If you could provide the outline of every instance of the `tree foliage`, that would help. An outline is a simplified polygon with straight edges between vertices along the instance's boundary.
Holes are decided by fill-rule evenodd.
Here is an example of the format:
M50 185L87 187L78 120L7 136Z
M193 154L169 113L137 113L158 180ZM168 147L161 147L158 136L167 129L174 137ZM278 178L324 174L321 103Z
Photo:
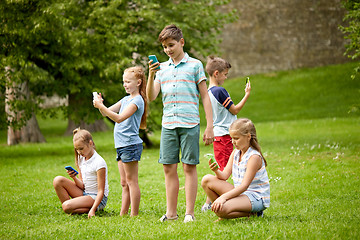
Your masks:
M347 13L344 18L344 21L348 23L348 25L346 26L340 26L340 28L345 35L345 39L349 39L349 43L346 46L346 50L345 54L350 58L354 60L359 58L360 56L360 1L358 0L348 0L343 2L344 7L346 8L348 12ZM355 74L356 74L360 73L360 63L356 69L355 67ZM353 75L352 78L355 78L355 75Z
M220 11L221 7L227 4L229 0L189 0L185 1L175 0L95 0L91 1L83 0L2 0L0 4L0 21L2 26L0 32L1 57L0 86L2 102L4 102L6 86L12 86L16 83L28 81L31 93L31 101L20 100L20 96L10 103L14 111L24 110L26 116L31 116L31 112L41 112L48 116L55 116L60 110L76 122L82 120L90 122L101 117L99 113L92 107L91 92L96 91L104 93L107 103L113 103L125 95L121 85L122 72L125 68L135 64L147 67L147 55L156 54L160 60L167 60L157 40L158 34L164 26L173 23L182 28L186 41L185 50L200 58L217 53L220 40L219 35L223 26L236 18L235 11ZM72 101L68 106L64 106L57 109L40 109L41 96L51 96L55 94L62 97L71 96ZM21 127L23 123L7 121L6 125ZM156 120L149 118L150 123L155 124ZM13 71L4 71L7 66Z

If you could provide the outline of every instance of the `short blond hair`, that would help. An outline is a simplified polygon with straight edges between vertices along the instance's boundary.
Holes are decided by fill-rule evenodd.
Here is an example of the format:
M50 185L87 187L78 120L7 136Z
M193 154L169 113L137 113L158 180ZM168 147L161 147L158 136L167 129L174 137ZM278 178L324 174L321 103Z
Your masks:
M212 76L216 70L220 72L225 71L223 70L229 69L231 68L231 64L227 61L219 57L211 56L209 56L208 59L206 66L206 72L210 75L208 76Z

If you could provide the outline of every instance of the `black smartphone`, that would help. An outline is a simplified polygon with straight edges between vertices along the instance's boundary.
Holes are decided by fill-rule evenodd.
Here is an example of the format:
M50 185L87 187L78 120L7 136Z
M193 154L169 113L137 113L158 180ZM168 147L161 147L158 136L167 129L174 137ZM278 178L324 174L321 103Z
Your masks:
M246 84L249 82L250 78L248 77L246 77Z
M149 55L149 60L152 60L152 64L156 63L157 62L158 62L156 55ZM155 69L160 69L160 66L159 66Z
M77 176L78 172L79 171L76 171L73 167L69 166L66 166L65 169L70 171L74 171L76 174Z

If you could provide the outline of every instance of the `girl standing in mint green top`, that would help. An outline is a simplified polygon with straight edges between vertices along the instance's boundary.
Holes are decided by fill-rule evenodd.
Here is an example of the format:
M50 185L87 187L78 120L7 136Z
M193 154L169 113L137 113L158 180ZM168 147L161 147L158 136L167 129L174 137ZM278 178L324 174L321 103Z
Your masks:
M235 218L248 216L256 214L261 217L265 209L270 206L270 187L267 172L265 168L267 164L257 140L255 126L249 119L243 118L234 121L229 128L230 135L235 149L232 153L228 162L224 170L222 172L215 167L216 163L209 162L211 170L215 172L215 176L209 174L203 177L201 185L212 202L212 211L221 218ZM232 173L234 186L226 181Z
M140 190L138 182L138 162L140 159L143 148L142 143L143 142L139 136L139 128L144 129L146 128L146 109L147 105L146 98L146 83L144 71L141 67L132 67L125 70L123 76L123 84L126 91L129 95L125 97L110 107L108 108L103 104L103 100L100 93L93 101L94 107L98 108L102 115L110 118L115 122L114 133L114 140L117 153L118 168L120 173L122 189L122 205L120 215L127 215L131 204L131 216L138 216L140 200Z

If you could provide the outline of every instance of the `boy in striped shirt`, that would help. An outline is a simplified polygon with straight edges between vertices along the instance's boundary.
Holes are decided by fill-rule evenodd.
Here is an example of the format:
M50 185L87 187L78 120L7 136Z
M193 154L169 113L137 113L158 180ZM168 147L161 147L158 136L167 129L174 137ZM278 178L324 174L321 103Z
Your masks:
M155 100L161 90L162 93L163 108L162 127L159 163L163 164L165 177L167 208L166 214L161 217L160 221L174 220L178 219L177 210L177 202L179 190L179 178L177 172L177 168L179 161L179 154L181 151L181 160L185 176L186 210L184 222L189 222L194 220L194 209L197 192L197 174L196 165L199 164L199 134L200 136L199 96L201 96L206 117L207 125L203 136L203 140L206 145L211 144L214 139L213 129L212 110L206 84L206 78L202 63L198 60L191 57L183 51L184 41L181 29L174 25L168 25L163 29L159 35L159 41L162 45L165 53L169 56L169 60L160 64L149 62L149 74L147 86L147 94L149 101ZM156 69L160 66L160 70Z

